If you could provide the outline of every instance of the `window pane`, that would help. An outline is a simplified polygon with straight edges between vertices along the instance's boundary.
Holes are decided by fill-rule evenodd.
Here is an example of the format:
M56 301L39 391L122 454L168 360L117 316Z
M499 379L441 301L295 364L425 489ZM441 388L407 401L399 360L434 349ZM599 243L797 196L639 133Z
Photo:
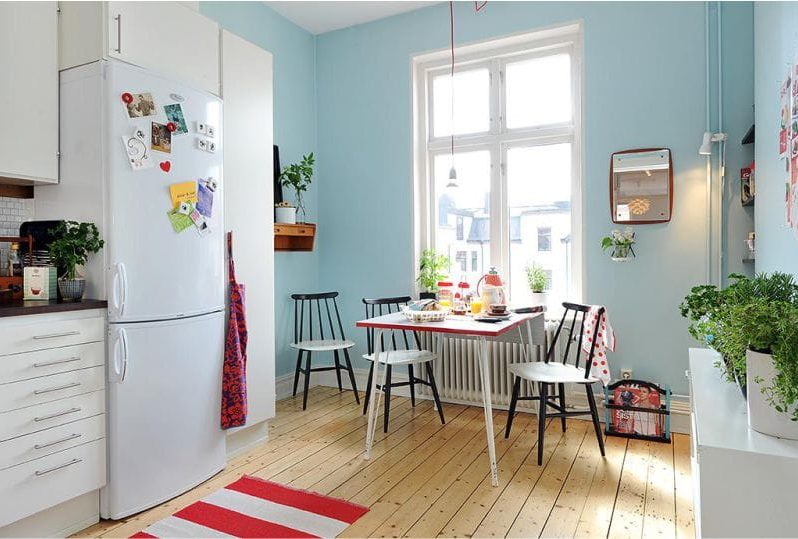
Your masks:
M567 53L506 64L505 76L506 84L506 124L508 128L531 127L557 123L570 122L572 118L570 57Z
M438 216L435 220L437 226L435 236L436 248L439 253L449 256L451 263L451 271L450 278L457 281L464 277L474 286L479 278L486 272L489 265L490 241L490 179L491 173L490 154L487 150L455 154L455 165L457 172L457 187L446 187L449 182L449 172L452 165L450 154L437 155L434 159L433 167L436 205ZM462 225L462 235L458 234L458 229Z
M507 172L510 225L510 296L514 304L523 305L533 303L526 269L534 267L542 269L547 278L549 308L554 309L569 297L570 271L572 144L558 144L541 146L512 148L507 151Z
M490 80L488 68L483 68L454 73L454 135L473 133L489 131L490 110L489 103ZM452 104L452 88L451 77L448 73L434 77L432 87L432 98L433 137L439 137L451 136Z

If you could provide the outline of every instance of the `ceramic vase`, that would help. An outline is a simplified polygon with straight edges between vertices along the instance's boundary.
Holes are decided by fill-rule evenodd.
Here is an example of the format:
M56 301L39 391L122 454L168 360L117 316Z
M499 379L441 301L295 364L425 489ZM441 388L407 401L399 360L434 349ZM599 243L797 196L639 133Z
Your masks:
M786 412L779 412L768 402L766 394L762 392L762 387L769 387L777 372L771 355L754 351L749 349L746 354L746 363L748 422L750 428L766 435L794 440L798 440L798 422L791 419L794 408Z

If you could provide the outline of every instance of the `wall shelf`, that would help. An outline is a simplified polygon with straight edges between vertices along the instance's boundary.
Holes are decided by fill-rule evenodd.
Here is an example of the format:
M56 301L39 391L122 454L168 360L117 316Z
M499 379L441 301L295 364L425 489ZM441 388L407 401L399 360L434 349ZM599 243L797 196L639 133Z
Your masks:
M316 232L316 225L311 223L292 224L274 223L274 251L301 251L308 252L313 250Z
M756 143L755 142L755 125L752 125L746 133L741 142L743 145Z

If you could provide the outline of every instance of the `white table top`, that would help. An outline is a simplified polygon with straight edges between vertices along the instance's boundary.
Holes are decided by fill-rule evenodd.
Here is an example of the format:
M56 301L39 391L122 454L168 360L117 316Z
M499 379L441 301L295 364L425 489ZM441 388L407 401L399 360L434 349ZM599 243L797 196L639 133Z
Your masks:
M469 336L498 337L507 332L517 328L528 320L538 317L543 317L544 313L512 314L508 320L496 322L480 322L467 315L450 315L442 322L411 322L400 313L393 313L356 322L357 327L366 328L385 329L442 333Z
M798 459L798 441L782 439L762 434L748 427L746 402L740 390L736 385L725 381L721 372L713 363L720 360L720 355L713 350L700 348L690 348L689 353L689 366L692 406L695 415L696 431L693 435L697 437L698 445Z

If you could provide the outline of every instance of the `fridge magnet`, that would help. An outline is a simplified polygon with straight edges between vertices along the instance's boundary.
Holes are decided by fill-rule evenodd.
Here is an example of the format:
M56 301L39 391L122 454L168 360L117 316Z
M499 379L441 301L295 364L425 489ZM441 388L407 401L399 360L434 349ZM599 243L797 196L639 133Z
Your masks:
M203 151L207 151L207 141L203 138L198 138L197 141L197 147L198 149Z
M214 190L209 187L207 180L200 180L198 183L197 199L196 208L199 213L208 218L212 217L213 199Z
M154 122L152 122L151 141L152 149L165 153L171 153L171 133L166 125Z
M170 93L169 97L174 101L181 103L181 102L185 101L185 99L182 95L175 93Z
M153 116L157 114L153 96L149 93L132 93L126 92L122 94L122 101L125 106L129 118L138 118L142 117Z
M167 215L172 225L173 229L176 233L182 232L193 225L191 219L188 215L181 213L174 209L167 212Z
M175 104L171 104L164 106L166 117L169 123L173 124L175 128L173 131L176 134L184 134L188 132L187 125L183 114L182 107L179 103Z
M170 185L169 190L173 208L178 208L181 203L186 202L194 204L197 202L197 183L194 181L188 181Z
M189 214L189 217L194 225L200 230L204 227L207 228L207 225L204 217L196 208L192 208Z
M639 380L621 380L605 387L605 407L606 433L609 435L670 443L670 390L653 383Z
M215 153L216 151L216 143L213 141L207 141L206 150L207 152L211 153Z
M171 162L167 160L159 163L160 169L166 173L170 171L171 166Z
M181 202L176 209L177 212L186 215L190 215L194 210L194 208L191 202Z
M215 137L215 127L209 124L206 124L206 133L205 133L208 137L213 138Z
M146 143L134 134L133 136L123 136L121 137L126 153L129 164L134 171L146 169L152 167L153 165Z
M203 122L197 121L196 123L196 127L197 133L205 135L206 133L207 135L207 124Z

